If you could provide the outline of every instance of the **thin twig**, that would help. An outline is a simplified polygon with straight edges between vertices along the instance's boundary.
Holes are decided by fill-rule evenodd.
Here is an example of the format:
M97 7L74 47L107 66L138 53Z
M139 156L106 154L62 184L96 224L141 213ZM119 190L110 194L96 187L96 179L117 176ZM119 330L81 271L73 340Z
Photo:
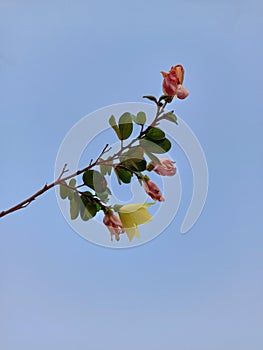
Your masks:
M90 163L89 166L88 166L69 175L64 177L63 176L67 171L68 173L68 169L66 169L67 165L67 164L64 165L62 170L60 174L56 180L48 185L49 184L45 184L42 189L39 190L35 193L26 199L12 207L8 209L1 212L0 213L0 217L6 216L7 215L18 210L22 209L26 207L33 201L38 197L49 190L55 186L60 184L65 181L73 177L81 174L90 169L98 164L100 158L107 152L111 149L107 143L95 161Z

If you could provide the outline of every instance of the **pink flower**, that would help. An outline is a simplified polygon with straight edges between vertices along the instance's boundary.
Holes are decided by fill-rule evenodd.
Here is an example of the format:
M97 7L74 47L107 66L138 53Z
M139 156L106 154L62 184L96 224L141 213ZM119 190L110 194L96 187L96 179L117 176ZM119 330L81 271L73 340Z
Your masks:
M176 167L172 164L174 164L176 163L170 160L171 159L164 158L160 158L160 160L161 164L156 163L152 162L151 164L154 166L153 171L154 171L158 174L164 176L171 176L175 175L176 171Z
M115 215L111 212L105 214L103 221L104 224L106 225L110 232L111 236L111 241L114 234L116 240L119 241L120 239L119 235L124 232L123 226L121 220Z
M182 65L175 65L177 66L172 66L169 72L168 73L164 72L161 72L164 78L162 88L163 86L163 91L165 95L174 96L178 97L179 99L183 99L187 97L189 94L188 90L182 86L183 81L184 77L184 70Z
M144 180L143 185L146 192L153 200L156 200L162 202L165 200L162 196L162 194L159 188L152 180L148 179L149 180Z
M182 85L178 85L176 93L177 98L181 99L185 99L189 94L188 90L184 87Z

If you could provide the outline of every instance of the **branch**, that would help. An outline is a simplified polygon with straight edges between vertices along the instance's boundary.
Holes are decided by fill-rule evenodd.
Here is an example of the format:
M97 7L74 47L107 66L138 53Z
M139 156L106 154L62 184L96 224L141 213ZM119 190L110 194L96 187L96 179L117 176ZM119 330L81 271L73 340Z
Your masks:
M25 208L38 197L52 188L57 185L60 185L62 182L67 180L73 177L81 174L95 166L99 164L99 159L107 152L111 149L107 143L100 154L94 162L91 161L89 165L86 167L71 174L67 176L63 177L64 174L69 171L67 168L67 164L65 164L58 178L53 182L49 184L44 185L42 189L39 190L35 193L26 199L14 206L8 209L1 212L0 213L0 217L3 217L11 213L21 209Z
M162 107L158 106L155 117L152 123L143 131L143 125L139 135L135 138L128 144L124 146L122 141L121 145L120 150L106 160L100 159L104 154L111 150L111 148L107 143L95 161L91 160L88 166L69 175L63 176L69 171L67 168L67 164L65 164L58 178L53 182L49 184L45 184L42 189L39 190L35 193L26 199L14 206L4 211L0 212L0 217L3 217L11 213L19 210L25 208L38 197L52 188L71 178L79 175L83 173L97 165L104 164L110 161L117 159L122 153L126 149L130 148L134 143L142 138L146 134L149 129L158 124L158 123L163 117L162 115L167 104L166 101Z

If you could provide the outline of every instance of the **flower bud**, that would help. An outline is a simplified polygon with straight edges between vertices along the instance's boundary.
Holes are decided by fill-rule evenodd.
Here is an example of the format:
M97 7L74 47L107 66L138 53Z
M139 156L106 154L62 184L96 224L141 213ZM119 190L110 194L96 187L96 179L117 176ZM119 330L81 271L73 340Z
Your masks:
M182 85L184 77L184 70L182 65L175 65L177 66L172 66L169 72L168 73L164 72L161 72L164 78L162 86L163 90L163 94L171 96L176 96L180 99L182 99L186 98L189 94L188 90L183 87Z
M185 99L189 94L188 90L181 85L178 85L176 94L177 98L181 99Z
M159 159L161 163L161 164L156 163L152 162L151 163L154 167L153 166L153 171L162 176L171 176L175 175L176 171L176 167L173 165L176 163L167 158L161 158Z
M165 73L166 72L161 72L164 78L162 86L163 90L163 92L165 95L174 96L176 95L177 87L177 79L175 74L171 72Z
M152 180L148 179L146 180L144 180L143 185L146 192L153 200L156 200L162 202L166 200L162 197L162 194L159 188Z
M120 239L119 235L124 232L123 226L121 220L115 215L111 212L105 214L103 221L103 222L107 227L110 232L111 236L111 241L114 234L116 240L119 241Z

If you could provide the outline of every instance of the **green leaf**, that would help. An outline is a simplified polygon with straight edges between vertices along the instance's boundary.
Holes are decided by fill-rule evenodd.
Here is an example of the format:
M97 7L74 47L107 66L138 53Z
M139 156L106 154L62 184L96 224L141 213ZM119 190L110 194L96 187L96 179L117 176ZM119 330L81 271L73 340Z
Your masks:
M102 192L103 193L97 192L95 194L100 200L104 202L108 202L109 198L108 198L111 193L110 189L108 188L107 187L106 191Z
M80 204L81 204L79 195L75 192L73 197L70 201L70 215L72 220L76 219L78 217L80 209Z
M80 215L83 221L86 221L90 219L95 216L97 212L101 209L100 205L94 200L92 195L90 192L86 191L81 196L82 206L81 204L80 211Z
M72 178L71 180L70 178L69 185L70 187L74 187L75 189L76 183L76 179Z
M112 167L108 165L101 164L100 167L100 171L102 175L110 175L111 173Z
M156 98L157 97L155 97L151 95L146 95L142 97L150 100L156 103L157 105L158 103L158 102Z
M121 138L121 134L116 122L114 115L112 115L109 119L109 123L110 125L113 129L117 135L120 140Z
M109 194L108 191L104 191L106 192L96 192L95 194L101 201L105 203L108 202L109 198Z
M106 175L107 173L107 166L102 164L100 164L100 171L102 175Z
M142 147L138 146L134 146L129 149L127 153L130 158L134 158L143 159L144 157L144 151Z
M166 120L176 123L178 126L177 117L176 115L172 113L169 113L163 116L165 117L162 119Z
M148 157L149 157L152 162L156 163L161 165L161 163L158 157L157 157L149 151L146 152L146 153ZM148 168L147 170L149 171Z
M80 212L81 219L84 221L89 221L87 220L91 219L91 216L87 208L83 206L82 205Z
M170 103L171 103L174 97L175 96L163 95L159 98L158 103L159 103L164 100L165 102Z
M88 191L86 191L82 193L81 197L80 197L83 204L85 206L90 202L93 197L92 193Z
M100 171L102 174L103 175L111 175L112 167L113 166L109 165L101 164L100 167ZM100 161L104 161L110 164L113 164L113 162L110 158L112 157L109 157L105 160L101 158L100 157Z
M135 172L141 172L145 170L147 165L147 163L145 159L141 159L131 158L120 163L119 166L123 167Z
M114 169L117 176L117 178L120 185L122 183L120 182L126 183L130 183L131 181L132 174L131 172L126 170L122 168L117 167Z
M94 217L100 209L101 208L100 205L96 202L93 202L89 203L86 207L86 211L87 209L91 217Z
M122 154L119 158L122 161L126 160L131 158L144 159L144 151L142 147L140 146L136 146L132 147L127 151Z
M95 202L97 210L97 212L101 210L101 205L97 202Z
M105 192L109 195L113 194L112 193L110 189L110 188L107 187Z
M143 125L146 123L146 114L143 112L138 112L134 120L136 124Z
M102 193L100 193L96 192L95 194L101 201L106 202L108 201L108 194L104 192Z
M125 112L120 118L119 120L119 124L120 138L121 140L125 140L128 139L131 134L133 130L132 116L129 112Z
M150 131L147 131L146 136L148 139L155 141L156 140L161 140L165 138L165 133L160 129L156 127L152 127L148 130Z
M84 184L88 186L97 192L103 192L106 190L107 186L107 182L104 176L99 172L95 170L87 170L83 175L83 180Z
M147 165L147 163L145 159L141 160L142 159L131 159L131 161L134 165L134 167L138 170L136 171L141 172L145 170Z
M73 197L75 192L73 189L68 189L68 198L70 201Z
M92 203L87 204L86 207L82 206L80 212L81 217L83 221L86 221L92 218L96 215L98 210L97 209L97 203L93 202L95 203L90 202Z
M66 199L68 196L68 192L69 192L67 187L64 185L66 185L66 181L62 181L59 187L60 189L60 196L62 199Z
M155 141L147 139L148 138L144 138L140 140L140 144L144 149L147 154L150 152L151 153L155 153L160 154L165 153L169 151L171 147L171 142L166 138L163 139L158 141L158 140Z

